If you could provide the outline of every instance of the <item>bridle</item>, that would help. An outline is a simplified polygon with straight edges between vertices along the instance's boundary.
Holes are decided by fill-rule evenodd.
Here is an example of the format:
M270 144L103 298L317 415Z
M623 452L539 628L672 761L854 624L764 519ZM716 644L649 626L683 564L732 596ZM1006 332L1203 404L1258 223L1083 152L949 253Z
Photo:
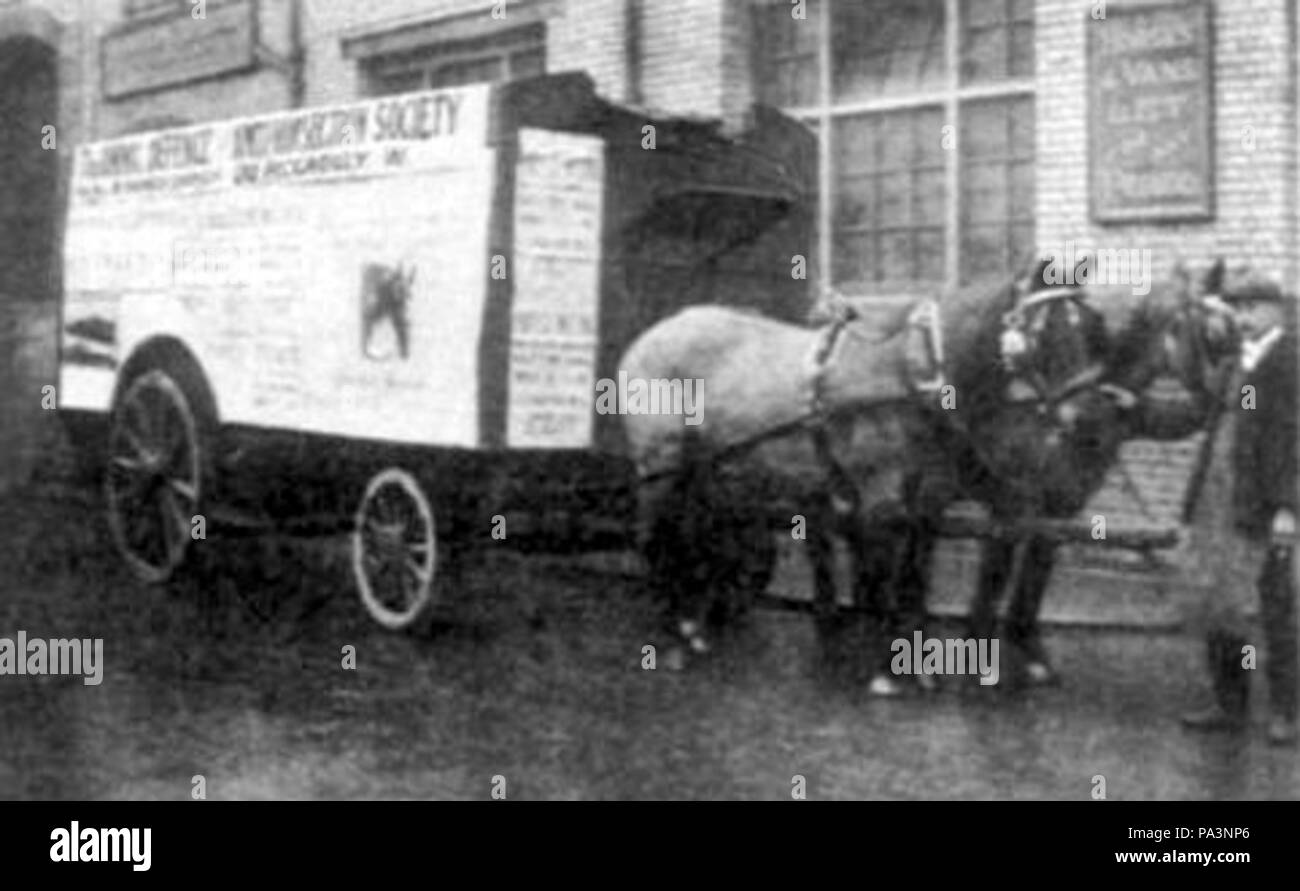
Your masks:
M1089 311L1083 304L1084 291L1076 287L1056 287L1029 293L1018 299L1014 307L1003 315L999 344L1001 361L1010 378L1007 387L1008 400L1013 404L1032 405L1044 416L1054 414L1063 403L1082 393L1100 388L1107 369L1102 361L1092 361L1060 383L1052 384L1027 359L1040 357L1043 347L1041 341L1051 310L1063 302L1070 315L1071 327L1077 327L1084 312Z

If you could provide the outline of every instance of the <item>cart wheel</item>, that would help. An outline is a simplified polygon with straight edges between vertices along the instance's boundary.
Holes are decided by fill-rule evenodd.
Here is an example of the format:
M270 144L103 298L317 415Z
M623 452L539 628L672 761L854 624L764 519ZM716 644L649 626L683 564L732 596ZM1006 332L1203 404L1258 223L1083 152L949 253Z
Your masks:
M132 380L114 408L105 483L111 532L116 546L134 575L147 584L167 583L187 559L192 543L191 522L200 511L200 500L209 484L205 437L208 426L207 419L195 417L196 405L179 382L165 370L155 367Z
M389 630L408 630L425 614L432 601L437 553L436 525L430 503L417 481L406 470L391 468L376 475L369 483L356 514L352 540L353 569L363 604L374 620Z

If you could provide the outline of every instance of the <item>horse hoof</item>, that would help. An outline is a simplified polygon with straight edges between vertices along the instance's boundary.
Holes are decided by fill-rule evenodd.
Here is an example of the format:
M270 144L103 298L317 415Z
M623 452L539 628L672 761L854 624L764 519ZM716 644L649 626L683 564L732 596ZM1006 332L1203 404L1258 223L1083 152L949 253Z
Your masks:
M895 697L901 695L902 691L901 685L894 678L883 675L876 675L872 679L868 687L868 693L873 696L880 697Z
M1025 666L1026 679L1035 686L1045 686L1055 684L1057 680L1057 675L1045 662L1032 661Z
M707 655L710 651L711 647L707 640L699 635L694 635L689 640L689 645L692 653L699 655Z
M668 671L679 672L685 670L687 662L687 658L683 647L674 646L669 648L665 653L662 660L663 667Z
M934 676L925 674L920 674L915 676L916 683L920 690L926 693L934 693L938 688L938 684L937 680Z

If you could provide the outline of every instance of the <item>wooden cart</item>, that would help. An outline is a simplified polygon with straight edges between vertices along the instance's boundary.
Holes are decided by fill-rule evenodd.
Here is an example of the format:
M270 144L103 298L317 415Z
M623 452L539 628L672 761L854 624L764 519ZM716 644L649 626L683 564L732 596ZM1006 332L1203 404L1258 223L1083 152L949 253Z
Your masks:
M490 537L492 516L510 499L587 498L625 483L618 418L596 413L593 392L636 333L685 304L707 301L742 303L772 315L802 319L809 309L806 283L791 272L810 252L814 142L807 130L774 112L756 108L750 133L728 137L710 122L659 119L600 100L585 75L559 75L514 84L422 92L149 133L83 146L77 152L66 230L60 404L71 417L108 425L105 482L113 540L131 570L145 583L165 583L194 561L198 528L231 503L283 522L308 515L342 517L350 528L353 572L366 612L388 629L410 628L437 602L448 538Z

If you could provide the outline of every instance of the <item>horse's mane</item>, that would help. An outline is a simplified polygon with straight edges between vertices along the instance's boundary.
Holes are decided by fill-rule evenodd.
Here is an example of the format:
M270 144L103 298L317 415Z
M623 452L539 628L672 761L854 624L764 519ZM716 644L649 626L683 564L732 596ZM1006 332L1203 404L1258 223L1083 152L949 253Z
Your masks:
M1013 278L998 282L965 286L945 293L940 301L945 348L950 361L950 377L959 389L976 396L996 389L1002 382L999 343L1002 315L1014 307L1016 292Z
M1169 333L1182 308L1182 302L1185 298L1182 285L1176 282L1164 282L1159 284L1147 295L1135 303L1127 293L1121 303L1132 308L1125 319L1116 327L1108 361L1108 380L1128 388L1143 388L1163 374L1176 373L1164 366L1164 347L1159 341Z

